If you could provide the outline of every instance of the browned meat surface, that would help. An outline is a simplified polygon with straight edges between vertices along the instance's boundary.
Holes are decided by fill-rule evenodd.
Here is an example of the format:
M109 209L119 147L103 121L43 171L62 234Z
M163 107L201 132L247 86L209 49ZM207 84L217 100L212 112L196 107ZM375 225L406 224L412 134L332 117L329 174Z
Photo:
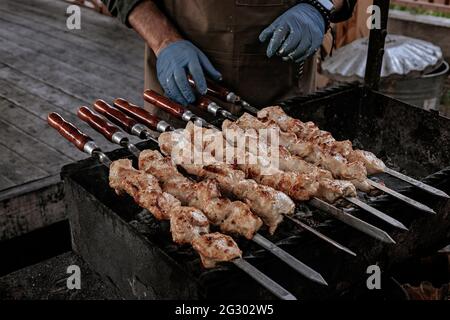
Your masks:
M202 263L205 268L214 268L217 263L231 261L241 257L242 253L235 242L231 237L218 233L214 233L210 234L207 234L194 239L192 243L193 247L200 255Z
M115 161L111 164L109 178L110 186L119 194L123 194L125 193L131 196L139 206L150 211L158 220L169 220L172 209L180 206L180 202L171 195L162 191L160 187L157 179L153 176L142 171L137 170L132 167L132 161L123 159Z
M172 236L174 242L178 244L189 244L196 238L204 234L209 233L209 223L207 218L202 212L197 209L189 207L181 207L173 212L170 219L170 228Z

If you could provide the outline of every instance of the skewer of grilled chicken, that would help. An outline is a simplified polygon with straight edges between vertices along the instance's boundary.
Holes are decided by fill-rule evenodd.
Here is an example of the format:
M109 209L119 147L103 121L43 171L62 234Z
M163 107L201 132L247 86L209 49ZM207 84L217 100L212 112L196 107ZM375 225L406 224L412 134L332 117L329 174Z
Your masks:
M356 189L351 182L344 180L335 180L330 172L313 165L305 161L299 157L291 154L288 150L280 146L275 150L278 162L279 168L283 171L309 175L319 183L319 188L313 195L332 204L340 198L347 197L357 197ZM245 130L241 128L233 122L226 120L223 123L223 135L227 141L237 147L237 141L229 137L244 137L248 142L244 146L257 146L258 152L266 155L270 158L273 153L272 147L277 147L273 145L269 146L264 141L260 141L260 136L256 130ZM248 152L252 152L251 148L247 148Z
M265 108L258 112L257 118L264 122L272 122L279 126L284 132L292 132L300 139L322 146L323 149L333 154L338 153L342 155L348 160L352 162L358 161L362 163L366 169L368 174L383 173L386 167L382 160L378 159L373 153L361 150L354 150L352 144L349 140L341 141L336 141L330 132L324 131L319 128L312 122L302 122L301 120L290 117L285 113L281 107L277 106Z
M195 183L181 174L172 162L170 158L162 156L158 151L152 150L142 151L139 157L139 168L145 172L149 173L156 177L162 184L163 190L175 196L182 204L192 206L203 211L213 225L220 226L222 232L241 235L251 240L262 225L261 219L253 213L247 205L240 201L231 201L221 195L217 182L213 180L205 180L198 183Z
M246 113L233 123L244 130L255 129L253 130L268 129L278 130L279 138L279 143L294 155L301 157L311 163L331 172L335 179L339 179L350 180L359 189L365 192L371 191L372 187L366 183L367 177L367 172L364 166L361 162L349 162L345 157L338 153L332 153L318 145L310 141L305 141L298 138L294 133L282 131L275 123L267 122L263 122L250 114ZM232 123L227 119L223 125L224 129Z

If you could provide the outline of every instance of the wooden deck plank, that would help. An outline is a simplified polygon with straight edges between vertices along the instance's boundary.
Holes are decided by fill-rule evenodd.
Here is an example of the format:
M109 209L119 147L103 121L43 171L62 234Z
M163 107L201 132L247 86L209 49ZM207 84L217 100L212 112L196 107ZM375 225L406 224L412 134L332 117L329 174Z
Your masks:
M20 155L9 149L0 143L0 154L2 154L2 175L17 185L30 181L49 176L49 173L35 166L25 159ZM11 187L9 186L0 186L1 190Z
M124 72L114 70L109 66L105 66L99 63L100 59L93 61L87 59L83 56L76 54L72 48L65 46L53 47L52 43L61 43L58 41L50 41L46 36L14 24L4 20L1 24L0 37L21 46L25 48L31 49L39 53L50 57L64 63L70 62L71 65L77 69L87 72L94 72L102 78L108 83L116 84L125 80L127 84L126 88L133 88L134 91L143 86L143 78L133 74L124 74Z
M103 139L92 129L86 124L77 118L76 113L76 109L82 104L75 104L68 106L58 106L47 101L4 80L0 79L0 96L9 101L15 108L2 118L7 119L23 119L29 123L24 124L24 130L30 133L37 131L33 126L36 125L40 130L44 130L43 139L56 148L69 155L76 160L88 157L73 147L73 146L63 139L51 128L46 124L47 115L51 112L57 112L68 121L73 123L87 134L96 139L97 144L105 151L113 150L115 146ZM34 117L40 120L27 120Z
M46 42L55 43L55 46L63 44L64 45L80 55L86 55L89 59L106 62L115 69L123 72L126 74L143 74L143 63L144 55L143 44L142 46L142 50L133 50L140 58L130 58L130 54L124 55L93 41L82 38L77 36L72 32L67 31L63 32L30 19L24 19L8 11L2 11L2 14L0 18L1 21L7 21L32 30L36 33L40 33L45 35L49 38Z
M83 70L75 67L68 63L60 61L34 50L30 48L25 48L18 44L0 37L0 54L2 57L2 63L15 68L19 69L25 73L48 82L64 91L72 94L80 99L85 99L89 101L93 101L99 98L113 100L115 95L123 96L135 100L143 93L136 89L122 84L128 79L107 79L95 74L95 70Z
M23 24L32 25L34 30L48 32L55 35L58 34L58 37L71 38L73 44L77 43L81 43L85 46L94 46L96 51L98 47L104 51L108 50L111 51L127 60L127 64L133 65L138 68L142 66L142 62L137 58L142 54L143 44L140 51L133 50L137 47L125 42L125 45L118 41L111 40L108 35L97 35L96 31L91 31L87 24L84 28L82 22L81 30L68 30L66 26L66 21L65 10L60 13L47 14L45 13L33 12L33 9L26 7L21 8L15 1L6 1L6 5L0 6L2 12L8 13L20 18ZM104 29L108 31L108 27L117 22L111 17L111 22L105 25ZM82 17L94 13L88 10L83 9ZM41 6L46 2L39 2ZM123 37L122 41L126 40L126 37ZM54 5L59 4L56 0ZM124 27L123 32L127 32Z
M74 148L70 146L62 139L56 139L54 129L49 126L45 120L40 118L11 102L3 100L2 102L0 99L0 107L2 111L0 114L0 119L9 124L18 126L22 130L33 137L40 142L58 151L69 158L70 163L80 159L80 153Z
M63 1L51 0L1 0L0 5L0 87L0 133L3 137L0 141L0 152L5 155L0 161L0 190L13 189L18 185L57 174L64 164L87 157L62 138L45 122L49 112L57 112L92 137L104 151L110 151L118 147L108 142L86 124L77 118L76 111L80 105L90 105L95 99L100 98L110 101L119 95L142 104L144 43L134 31L124 26L116 19L82 8L82 29L70 31L66 27L66 9L69 4ZM19 190L26 190L28 186L24 185Z
M63 154L58 150L48 145L41 142L32 135L21 130L19 125L14 125L0 119L0 135L2 138L0 142L4 147L12 151L29 162L28 165L33 165L50 174L58 173L60 170L61 163L67 163L72 162L71 158Z
M142 41L138 35L132 29L125 26L118 20L105 15L101 15L94 11L81 7L81 27L85 31L77 35L88 39L92 39L92 34L98 36L98 41L106 45L120 48L123 44L127 47L132 46L142 46ZM9 3L8 7L20 10L20 15L28 17L38 15L45 18L46 23L57 27L61 30L62 29L66 30L66 18L67 20L66 9L70 4L62 0L39 0L39 6L34 6L35 0L21 0Z
M117 72L125 74L130 78L143 79L143 74L142 63L138 66L134 66L132 59L127 56L121 56L111 51L106 51L103 46L100 50L95 48L97 44L91 44L87 41L81 38L75 40L80 40L76 44L70 34L64 37L56 32L46 32L42 30L35 30L35 26L33 21L25 21L14 15L4 11L0 17L0 25L7 30L10 26L16 35L27 39L31 39L43 43L50 48L64 56L68 52L72 55L81 58ZM135 49L139 56L137 59L142 62L143 60L143 50ZM75 46L78 50L72 50ZM70 61L69 56L66 60Z
M7 177L2 174L0 174L0 190L6 189L15 186L15 185L14 181L13 181Z

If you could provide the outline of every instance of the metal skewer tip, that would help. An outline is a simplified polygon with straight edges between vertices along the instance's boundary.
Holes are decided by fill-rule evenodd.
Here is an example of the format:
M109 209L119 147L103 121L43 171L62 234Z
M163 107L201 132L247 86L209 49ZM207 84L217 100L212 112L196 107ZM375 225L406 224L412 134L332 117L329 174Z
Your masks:
M356 206L364 210L377 217L391 225L403 230L408 231L408 228L405 226L399 221L380 211L374 208L355 197L346 197L345 199Z
M395 244L396 242L384 231L364 221L353 216L334 206L329 204L326 202L317 198L313 198L308 202L313 206L331 215L336 219L366 234L374 238L386 243Z
M322 276L322 275L317 272L291 255L279 247L274 244L270 241L259 234L256 234L253 239L253 241L269 251L305 277L313 281L322 285L328 286L328 284Z
M408 176L389 168L385 168L384 172L392 176L404 181L425 191L431 194L448 199L450 199L449 195L443 191L428 185L411 177Z
M431 208L423 204L404 195L381 184L375 182L369 179L367 179L368 183L372 186L396 198L417 209L426 212L433 214L437 213Z
M241 258L232 261L233 264L250 276L280 299L285 300L297 300L297 298L270 278L256 268L245 260Z
M353 256L357 256L357 254L349 249L321 233L316 230L308 225L293 217L286 215L285 216L286 218L299 226L304 229L310 232L329 243L335 247Z

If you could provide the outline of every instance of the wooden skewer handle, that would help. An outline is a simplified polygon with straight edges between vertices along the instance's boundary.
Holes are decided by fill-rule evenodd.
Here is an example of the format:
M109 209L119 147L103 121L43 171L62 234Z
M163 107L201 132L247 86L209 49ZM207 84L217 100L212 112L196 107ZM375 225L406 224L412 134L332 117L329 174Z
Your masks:
M116 133L121 131L119 128L109 123L103 118L96 114L92 112L86 107L82 107L78 110L77 114L79 118L87 123L94 129L103 135L104 137L113 142L113 137Z
M144 93L144 98L146 101L163 110L180 119L182 119L183 115L186 111L183 106L179 105L178 103L174 102L167 98L159 94L152 90L146 90Z
M208 98L204 96L199 96L195 104L195 106L204 111L209 112L209 106L214 102Z
M157 127L161 120L144 109L140 107L130 103L128 101L119 98L114 101L114 106L129 116L153 130L157 130Z
M72 124L63 119L59 114L55 113L50 113L47 118L48 124L55 129L66 139L73 144L80 150L84 152L84 148L86 144L92 140L91 138L82 132Z
M228 102L228 98L229 96L232 92L229 90L215 83L208 79L207 80L207 85L208 91L207 93L225 102ZM191 85L195 86L195 82L191 76L189 74L188 79Z
M103 100L97 100L94 104L94 109L115 124L119 126L127 132L131 134L134 126L135 126L139 123L137 121L129 117L124 113L118 109L114 108Z

